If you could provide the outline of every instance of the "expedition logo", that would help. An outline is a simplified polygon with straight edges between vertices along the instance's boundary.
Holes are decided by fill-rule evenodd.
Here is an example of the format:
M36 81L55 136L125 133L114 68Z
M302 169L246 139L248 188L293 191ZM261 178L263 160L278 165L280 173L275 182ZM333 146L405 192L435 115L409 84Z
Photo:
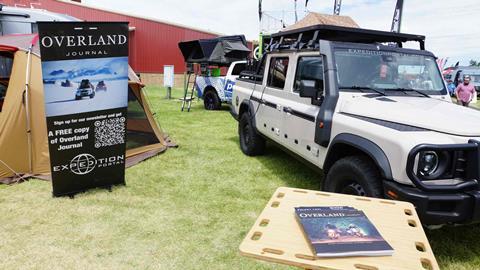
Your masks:
M61 165L53 166L53 171L58 172L69 171L77 175L85 175L91 172L96 168L101 168L124 164L125 157L122 155L113 156L102 158L97 158L92 155L87 153L83 153L76 156L71 160L69 164L65 164Z

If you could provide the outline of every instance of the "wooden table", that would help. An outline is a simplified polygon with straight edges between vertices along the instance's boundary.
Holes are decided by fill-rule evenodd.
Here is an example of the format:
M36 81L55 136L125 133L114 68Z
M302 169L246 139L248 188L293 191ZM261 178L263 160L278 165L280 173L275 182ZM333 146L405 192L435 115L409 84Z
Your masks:
M241 255L261 260L299 267L307 269L323 269L381 270L386 269L391 270L413 270L420 269L437 270L439 267L424 232L414 207L411 203L346 195L299 189L280 187L276 191L241 244L240 249ZM385 240L394 248L394 256L368 257L320 258L315 258L311 249L295 216L294 208L300 206L351 206L363 211L376 227Z

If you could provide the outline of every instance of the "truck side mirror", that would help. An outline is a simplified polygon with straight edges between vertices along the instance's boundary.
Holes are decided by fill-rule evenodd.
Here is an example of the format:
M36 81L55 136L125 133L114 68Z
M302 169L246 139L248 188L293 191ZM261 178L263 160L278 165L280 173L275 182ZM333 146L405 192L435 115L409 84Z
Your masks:
M318 97L319 90L317 80L301 80L300 83L299 92L299 96L308 98L308 97L312 99L312 101L317 99Z

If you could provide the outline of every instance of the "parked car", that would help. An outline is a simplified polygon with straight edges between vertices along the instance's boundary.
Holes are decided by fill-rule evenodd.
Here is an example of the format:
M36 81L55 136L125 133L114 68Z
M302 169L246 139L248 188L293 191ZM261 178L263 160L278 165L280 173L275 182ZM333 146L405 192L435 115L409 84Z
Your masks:
M84 97L88 97L91 99L95 97L95 89L88 79L83 79L85 80L82 80L77 90L75 95L75 99L78 100L82 99Z
M195 81L197 93L198 97L204 100L204 105L205 109L210 110L216 110L220 109L222 103L231 103L233 87L241 71L245 70L246 61L237 61L232 63L229 67L225 76L212 76L212 74L202 75L197 76Z
M98 82L96 87L96 91L107 91L107 87L104 81L103 80Z
M61 86L64 87L71 87L73 86L70 80L67 79L63 82L61 82Z
M242 72L233 90L232 116L238 120L238 132L241 151L248 156L264 154L266 141L272 142L306 163L322 170L324 175L321 185L323 190L354 195L408 201L413 203L423 223L429 225L468 223L480 220L480 171L479 167L480 143L480 111L453 104L447 90L433 53L424 50L424 36L321 25L313 27L282 32L272 35L270 41L266 41L266 52L252 72ZM421 45L419 50L387 45L383 43L400 43L413 40Z

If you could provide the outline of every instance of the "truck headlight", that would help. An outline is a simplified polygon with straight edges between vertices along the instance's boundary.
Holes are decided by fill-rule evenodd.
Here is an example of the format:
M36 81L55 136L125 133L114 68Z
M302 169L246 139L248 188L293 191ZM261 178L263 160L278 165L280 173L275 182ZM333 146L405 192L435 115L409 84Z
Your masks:
M446 151L436 152L438 151L423 151L419 153L418 160L417 171L421 178L428 180L436 179L443 175L450 166L450 154Z
M421 144L416 146L409 152L406 167L406 171L407 175L415 186L424 191L443 191L452 192L463 191L469 189L478 189L480 186L479 182L480 176L479 164L480 150L480 141L470 139L468 143L435 145L433 144Z
M418 169L419 167L419 173L424 176L428 176L435 172L437 170L439 163L439 158L437 153L433 151L425 151L427 152L422 152L420 155Z

